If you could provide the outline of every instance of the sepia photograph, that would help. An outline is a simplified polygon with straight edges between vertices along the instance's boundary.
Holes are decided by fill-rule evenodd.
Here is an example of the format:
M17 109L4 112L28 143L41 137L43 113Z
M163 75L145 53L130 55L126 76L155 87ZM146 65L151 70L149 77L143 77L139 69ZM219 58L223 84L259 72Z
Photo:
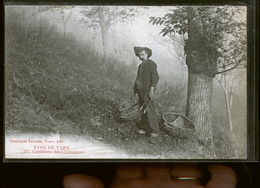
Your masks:
M5 159L36 159L127 160L247 160L248 147L248 126L247 121L248 67L247 56L247 6L116 6L28 5L5 5L5 77L4 120L5 142L4 149Z

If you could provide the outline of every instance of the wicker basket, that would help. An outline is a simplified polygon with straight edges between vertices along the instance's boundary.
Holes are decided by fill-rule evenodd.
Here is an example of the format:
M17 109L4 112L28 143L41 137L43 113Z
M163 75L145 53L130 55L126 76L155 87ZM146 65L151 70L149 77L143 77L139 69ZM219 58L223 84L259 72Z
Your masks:
M133 104L132 102L126 101L124 102L120 105L119 110L120 117L123 122L129 122L134 121L132 122L137 122L141 121L141 116L142 110L141 112L139 103L135 103Z
M162 127L166 132L176 137L180 137L185 138L183 137L188 137L192 136L195 130L195 127L191 120L188 119L188 118L181 114L174 112L166 112L168 113L163 113L162 118L162 124L161 122Z

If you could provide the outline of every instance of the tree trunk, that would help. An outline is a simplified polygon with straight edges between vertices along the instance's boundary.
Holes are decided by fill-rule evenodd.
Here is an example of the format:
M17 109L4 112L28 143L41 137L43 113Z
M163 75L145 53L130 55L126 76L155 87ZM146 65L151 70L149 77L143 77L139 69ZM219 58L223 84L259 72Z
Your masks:
M101 61L105 62L105 60L106 60L108 56L109 42L109 34L108 36L109 30L109 23L108 19L106 22L105 17L103 12L99 12L99 23L101 30L102 39L103 51L103 60Z
M195 73L189 70L188 83L187 107L186 112L186 116L190 118L193 122L195 124L195 128L199 138L199 142L208 146L211 145L213 140L212 135L212 123L211 121L212 117L211 113L212 93L212 88L213 78L206 75L207 74L201 73Z
M226 101L226 105L228 114L229 122L230 132L232 131L233 127L232 121L231 110L231 104L230 106L231 102L231 99L233 98L229 98L229 91L227 87L227 84L226 75L224 75L225 88L224 89ZM232 92L232 89L231 90Z
M232 106L232 102L233 98L231 93L230 98L229 95L229 90L227 84L228 84L226 79L226 75L224 74L222 75L221 76L223 80L219 80L219 83L224 92L226 103L226 107L228 115L229 122L229 126L230 132L232 131L233 127L232 121L231 110ZM231 87L231 92L233 92L233 90Z
M203 144L210 148L214 156L214 147L212 131L212 116L211 112L212 104L212 91L213 79L217 70L217 66L218 52L216 48L208 43L206 39L205 30L203 22L203 19L201 19L198 8L194 7L187 7L188 21L188 39L185 43L184 49L186 54L186 63L188 67L188 90L187 99L186 116L190 118L195 125L196 132L198 136L199 143Z
M229 123L230 131L232 131L233 127L232 120L231 111L230 102L229 95L228 91L225 90L225 95L227 108Z
M101 31L102 33L102 37L103 51L104 55L103 53L103 62L105 62L105 60L106 60L108 56L109 42L108 30L105 29Z

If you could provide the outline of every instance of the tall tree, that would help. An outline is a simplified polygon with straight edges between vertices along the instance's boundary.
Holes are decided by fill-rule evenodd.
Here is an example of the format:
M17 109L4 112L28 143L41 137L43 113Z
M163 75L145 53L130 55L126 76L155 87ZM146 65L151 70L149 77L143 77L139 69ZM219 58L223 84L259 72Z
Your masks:
M149 22L155 25L164 25L161 34L165 36L173 32L181 35L186 34L188 36L185 42L184 50L186 55L186 63L188 67L188 84L187 103L186 114L195 124L199 139L199 142L209 146L213 146L212 121L211 123L212 116L211 112L212 102L212 87L213 79L216 75L233 69L246 60L246 25L245 20L240 19L241 15L245 12L245 8L241 7L228 7L225 6L221 7L178 7L172 10L163 17L151 17Z
M74 6L61 6L60 9L60 13L62 17L63 26L64 32L65 35L66 31L66 26L71 16ZM67 16L66 15L65 11L68 10L69 10L69 12Z
M95 28L100 28L102 40L103 48L103 59L105 59L109 56L108 50L110 47L112 41L109 40L109 31L112 26L119 22L130 22L133 17L138 13L140 7L135 7L113 6L89 6L84 8L81 12L84 16L81 20L81 22L83 22L89 27Z
M241 65L237 67L231 71L222 73L223 74L219 74L215 77L216 79L219 83L224 92L226 101L226 105L229 121L229 127L231 133L233 129L232 113L231 113L233 105L233 101L235 89L240 83L241 77L246 75L246 66L242 64Z

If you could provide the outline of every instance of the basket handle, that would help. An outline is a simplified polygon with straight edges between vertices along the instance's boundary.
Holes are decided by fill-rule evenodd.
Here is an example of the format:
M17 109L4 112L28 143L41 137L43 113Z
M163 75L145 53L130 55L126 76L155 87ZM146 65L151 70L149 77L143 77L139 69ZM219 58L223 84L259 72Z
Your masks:
M130 106L124 107L126 108L121 108L121 106L125 103L127 102L123 102L120 106L119 108L119 112L121 112L132 107L136 105L140 105L139 104L138 102Z

